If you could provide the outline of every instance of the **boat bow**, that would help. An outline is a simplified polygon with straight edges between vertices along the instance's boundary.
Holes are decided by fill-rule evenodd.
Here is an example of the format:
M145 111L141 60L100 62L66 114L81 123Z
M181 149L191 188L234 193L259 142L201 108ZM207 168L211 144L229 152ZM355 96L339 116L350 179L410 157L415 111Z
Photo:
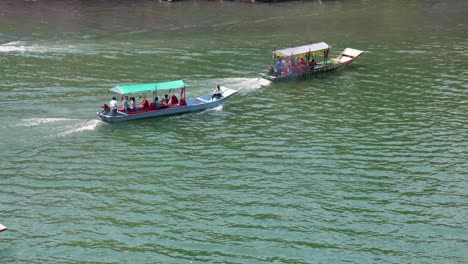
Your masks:
M364 51L359 50L350 48L346 48L341 54L341 56L339 56L338 62L340 63L344 63L351 62L358 57L364 53Z

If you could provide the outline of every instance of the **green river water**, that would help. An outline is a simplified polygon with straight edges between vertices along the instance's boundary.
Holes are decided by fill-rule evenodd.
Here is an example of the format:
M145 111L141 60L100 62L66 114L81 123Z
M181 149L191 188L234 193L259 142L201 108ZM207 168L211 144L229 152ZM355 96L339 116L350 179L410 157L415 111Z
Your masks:
M444 0L363 0L295 2L271 4L228 2L87 1L3 0L0 4L0 130L0 223L10 228L0 234L0 263L466 263L468 252L468 51L468 1ZM92 117L110 97L106 90L118 84L166 81L182 78L189 86L188 98L212 92L217 83L240 91L221 107L203 112L110 125ZM332 46L331 57L347 47L364 50L365 54L348 67L309 78L276 84L260 79L258 74L272 63L272 50L323 41Z

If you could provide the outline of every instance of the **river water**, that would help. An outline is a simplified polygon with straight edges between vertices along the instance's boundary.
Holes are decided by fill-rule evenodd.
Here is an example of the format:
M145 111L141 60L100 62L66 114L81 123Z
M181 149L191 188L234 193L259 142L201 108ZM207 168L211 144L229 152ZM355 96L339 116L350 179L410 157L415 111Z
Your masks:
M0 110L1 155L0 223L10 228L0 234L0 263L456 263L466 262L468 243L468 146L467 142L468 126L468 52L468 2L451 0L369 1L319 1L270 4L228 2L86 1L4 1L0 1L0 96L3 100ZM206 94L220 84L240 91L220 108L197 113L110 125L92 117L110 97L106 90L118 84L165 81L183 78L189 86L188 97ZM272 61L271 50L322 41L332 46L332 57L347 47L364 50L365 54L349 67L302 80L273 84L257 77Z

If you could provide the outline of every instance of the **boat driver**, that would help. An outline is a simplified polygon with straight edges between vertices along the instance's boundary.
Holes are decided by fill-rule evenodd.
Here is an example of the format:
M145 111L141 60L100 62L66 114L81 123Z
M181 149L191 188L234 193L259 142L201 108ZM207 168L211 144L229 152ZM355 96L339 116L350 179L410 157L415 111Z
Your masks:
M280 57L278 57L278 59L275 65L276 69L276 72L277 76L280 76L283 70L283 64Z
M211 99L212 101L215 97L216 98L218 99L222 97L222 91L220 87L220 85L217 85L216 89L213 92Z
M111 115L113 116L117 114L117 103L115 95L110 102L109 105Z

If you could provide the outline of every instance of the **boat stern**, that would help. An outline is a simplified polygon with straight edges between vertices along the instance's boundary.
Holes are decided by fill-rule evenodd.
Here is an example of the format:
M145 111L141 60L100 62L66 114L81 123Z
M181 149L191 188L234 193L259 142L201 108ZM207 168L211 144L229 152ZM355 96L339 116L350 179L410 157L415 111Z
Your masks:
M276 81L276 80L278 77L271 75L263 73L259 73L261 77L267 80L272 81Z
M103 121L105 122L112 123L112 116L110 116L108 112L102 111L98 112L97 113L98 117Z

